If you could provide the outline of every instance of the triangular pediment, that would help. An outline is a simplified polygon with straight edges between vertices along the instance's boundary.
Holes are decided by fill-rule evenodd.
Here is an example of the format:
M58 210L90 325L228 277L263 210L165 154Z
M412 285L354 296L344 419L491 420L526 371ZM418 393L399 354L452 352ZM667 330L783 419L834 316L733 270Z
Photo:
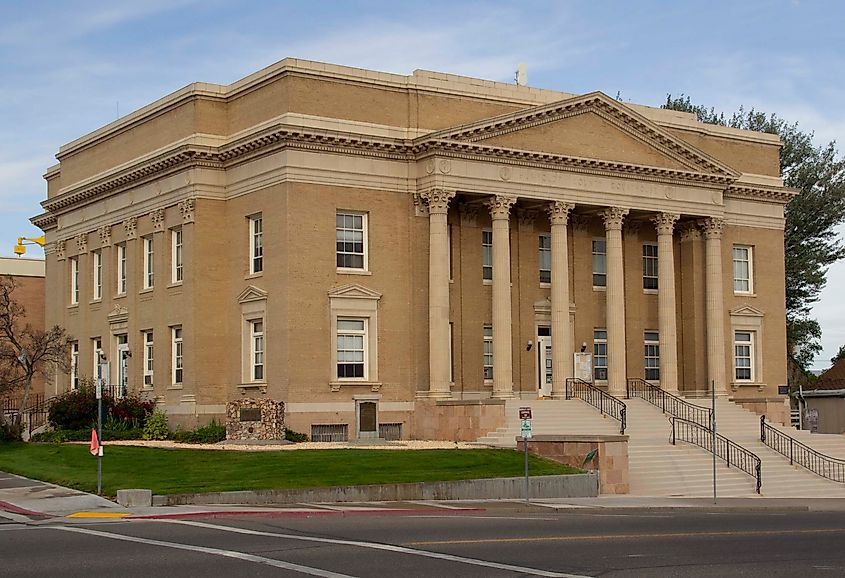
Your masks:
M381 298L382 294L378 292L357 284L346 284L332 289L328 292L329 298L336 298L340 297L345 298L372 299L377 300Z
M239 304L263 300L267 299L268 292L262 289L252 285L250 285L239 294L237 300Z
M735 308L730 311L730 316L763 317L765 313L751 306L746 304L747 305L742 305Z
M436 132L420 138L418 142L454 142L473 143L480 147L502 150L539 153L567 158L592 159L625 165L633 165L735 178L739 176L738 172L668 132L632 108L600 92L589 94L496 117Z

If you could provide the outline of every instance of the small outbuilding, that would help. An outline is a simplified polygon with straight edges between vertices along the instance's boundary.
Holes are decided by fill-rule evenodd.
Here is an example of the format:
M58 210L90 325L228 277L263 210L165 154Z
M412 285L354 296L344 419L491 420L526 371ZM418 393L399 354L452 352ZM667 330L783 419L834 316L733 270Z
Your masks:
M816 382L805 387L798 398L801 408L802 428L820 433L831 433L836 434L845 433L845 357L837 361L833 366L820 376Z

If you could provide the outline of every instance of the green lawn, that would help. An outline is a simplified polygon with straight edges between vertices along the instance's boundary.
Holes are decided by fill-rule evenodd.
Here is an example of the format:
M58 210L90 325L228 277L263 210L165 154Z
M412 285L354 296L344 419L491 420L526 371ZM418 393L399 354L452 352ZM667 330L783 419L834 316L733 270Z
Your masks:
M147 488L158 494L314 487L452 480L523 476L523 454L512 450L483 449L473 450L371 450L356 449L259 452L147 448L124 446L106 446L103 461L103 493L112 497L122 488ZM90 456L87 445L0 443L0 470L91 492L96 491L96 458ZM572 474L579 470L530 455L530 475Z

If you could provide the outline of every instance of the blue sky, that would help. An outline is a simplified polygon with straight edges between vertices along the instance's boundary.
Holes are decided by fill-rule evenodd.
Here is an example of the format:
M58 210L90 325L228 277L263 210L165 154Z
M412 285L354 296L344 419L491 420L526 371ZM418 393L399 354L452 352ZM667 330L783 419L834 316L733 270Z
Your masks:
M818 142L845 141L845 37L845 4L837 1L627 1L417 2L342 1L311 2L187 0L0 2L0 255L11 255L16 236L40 234L27 220L39 212L46 189L42 176L60 146L195 80L226 84L288 56L405 74L421 68L511 82L517 62L527 63L530 86L580 93L597 90L641 104L660 105L667 93L692 95L693 100L730 113L741 105L775 113L815 133ZM845 340L845 303L834 294L845 281L845 262L831 268L828 287L814 313L822 320L825 349L815 364L822 368Z

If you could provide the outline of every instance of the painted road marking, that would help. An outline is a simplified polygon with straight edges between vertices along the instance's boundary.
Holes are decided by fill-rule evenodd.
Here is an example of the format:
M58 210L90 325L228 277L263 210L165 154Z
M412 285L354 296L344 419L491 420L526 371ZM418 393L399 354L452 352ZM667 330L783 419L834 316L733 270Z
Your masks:
M349 575L314 568L241 552L175 543L123 535L76 527L58 526L50 526L45 528L79 533L125 541L202 553L243 560L298 572L324 578L355 578Z
M83 511L70 514L64 517L71 518L123 518L131 515L131 512L85 512Z
M723 531L684 533L624 534L611 535L607 534L601 535L521 537L460 540L443 540L410 542L406 545L415 546L488 544L568 541L610 540L653 538L684 538L740 536L751 535L757 536L766 535L770 536L804 534L824 534L845 533L845 528L838 528L834 529L780 530Z
M461 516L461 519L497 520L507 520L530 521L558 521L559 518L527 517L501 516L497 516L493 515L489 516L471 516ZM415 517L429 519L433 518L438 519L454 519L454 516L438 515L421 515Z
M274 533L190 521L176 520L166 520L167 523L187 525L222 531L244 534L279 538L359 547L420 556L472 565L512 571L530 575L559 578L589 578L584 576L549 571L458 556L409 548L387 544L325 538L309 536Z
M408 500L407 503L422 505L435 508L442 509L459 510L463 510L467 509L466 507L451 505L433 501L418 501Z

